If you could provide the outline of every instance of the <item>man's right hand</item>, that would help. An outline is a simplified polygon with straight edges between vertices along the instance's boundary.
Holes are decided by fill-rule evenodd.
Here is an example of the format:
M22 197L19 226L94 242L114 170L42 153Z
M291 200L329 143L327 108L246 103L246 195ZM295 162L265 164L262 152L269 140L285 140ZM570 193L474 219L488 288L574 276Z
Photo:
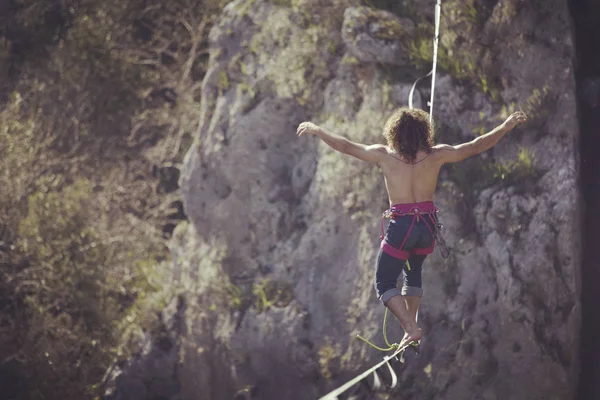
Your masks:
M527 119L526 114L520 111L514 113L509 116L503 124L503 125L509 129L512 129L518 125L527 121Z
M304 134L316 134L320 131L320 127L317 125L311 122L303 122L298 126L297 130L297 134L298 136L302 136Z

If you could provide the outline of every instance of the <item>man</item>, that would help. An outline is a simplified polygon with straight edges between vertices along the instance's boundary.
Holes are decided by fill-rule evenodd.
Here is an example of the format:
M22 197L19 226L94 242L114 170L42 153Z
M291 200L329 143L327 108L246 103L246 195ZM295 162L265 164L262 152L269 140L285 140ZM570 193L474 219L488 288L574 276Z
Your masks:
M377 257L377 267L375 277L375 287L379 299L396 316L405 332L401 346L421 340L422 332L416 322L420 299L422 295L421 270L425 258L433 251L437 226L437 209L434 205L433 198L440 169L443 164L458 162L487 150L496 145L504 135L527 119L523 112L513 113L500 125L493 130L468 142L459 145L433 144L433 129L429 121L429 114L422 110L403 107L394 112L388 119L383 133L388 145L367 145L352 142L310 122L302 122L297 129L297 135L313 134L337 151L380 166L384 176L390 207L384 215L391 218ZM397 281L404 269L404 280L402 290L397 289Z

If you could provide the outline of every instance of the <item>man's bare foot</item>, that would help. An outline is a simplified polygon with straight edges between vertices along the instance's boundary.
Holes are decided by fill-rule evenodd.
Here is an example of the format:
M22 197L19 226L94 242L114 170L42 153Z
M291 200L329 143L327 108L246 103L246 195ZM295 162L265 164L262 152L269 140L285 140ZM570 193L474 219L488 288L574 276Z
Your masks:
M414 329L406 332L400 344L400 348L412 342L416 342L420 340L422 336L422 329L415 325Z

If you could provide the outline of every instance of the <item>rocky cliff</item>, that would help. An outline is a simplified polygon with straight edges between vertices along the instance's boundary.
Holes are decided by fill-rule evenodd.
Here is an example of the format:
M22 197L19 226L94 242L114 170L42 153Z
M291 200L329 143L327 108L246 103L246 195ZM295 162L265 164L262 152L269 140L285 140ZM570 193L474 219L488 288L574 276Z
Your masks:
M382 143L382 124L392 110L407 103L411 83L430 69L433 1L404 1L390 11L362 6L352 0L236 0L227 5L210 35L210 64L202 86L201 115L194 144L186 156L180 182L189 223L178 224L171 241L173 281L168 284L180 291L171 347L166 369L179 386L165 390L163 395L191 399L261 398L315 399L382 357L354 337L359 333L381 343L381 322L384 310L373 291L374 262L379 242L379 219L388 202L378 169L337 153L312 138L296 138L295 127L303 120L313 120L357 142ZM572 399L577 385L580 318L578 154L578 134L574 74L574 52L565 0L526 3L515 0L466 2L451 0L443 3L440 55L434 114L437 142L455 143L470 139L496 126L511 110L525 109L531 120L482 156L442 170L436 197L446 241L453 252L444 260L437 251L426 261L420 322L425 334L420 355L400 374L402 399ZM419 87L416 106L426 108L429 88ZM120 398L144 398L121 384ZM388 333L392 340L400 340L400 328L393 323Z

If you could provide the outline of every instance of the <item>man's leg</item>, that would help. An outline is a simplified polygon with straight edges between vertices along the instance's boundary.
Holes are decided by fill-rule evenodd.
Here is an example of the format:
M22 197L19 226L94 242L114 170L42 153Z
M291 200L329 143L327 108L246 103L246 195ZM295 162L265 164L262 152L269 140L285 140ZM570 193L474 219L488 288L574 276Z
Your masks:
M412 320L416 322L418 321L418 312L420 300L420 297L414 296L403 296L405 301L407 310L410 315Z
M416 255L412 254L404 267L404 281L401 294L402 293L407 311L411 318L416 324L418 316L418 312L420 301L422 294L422 265L427 255ZM410 332L406 332L403 340L409 339L411 335Z
M422 335L422 330L418 326L415 320L407 309L407 303L405 300L404 296L398 295L390 298L385 304L388 308L397 318L405 332L401 345L405 343L420 340Z
M380 250L377 260L377 269L375 283L378 296L384 304L398 320L406 333L405 337L409 338L412 341L421 339L421 331L418 327L415 320L407 308L407 304L404 297L398 287L398 279L402 271L405 260L397 259L385 253Z

